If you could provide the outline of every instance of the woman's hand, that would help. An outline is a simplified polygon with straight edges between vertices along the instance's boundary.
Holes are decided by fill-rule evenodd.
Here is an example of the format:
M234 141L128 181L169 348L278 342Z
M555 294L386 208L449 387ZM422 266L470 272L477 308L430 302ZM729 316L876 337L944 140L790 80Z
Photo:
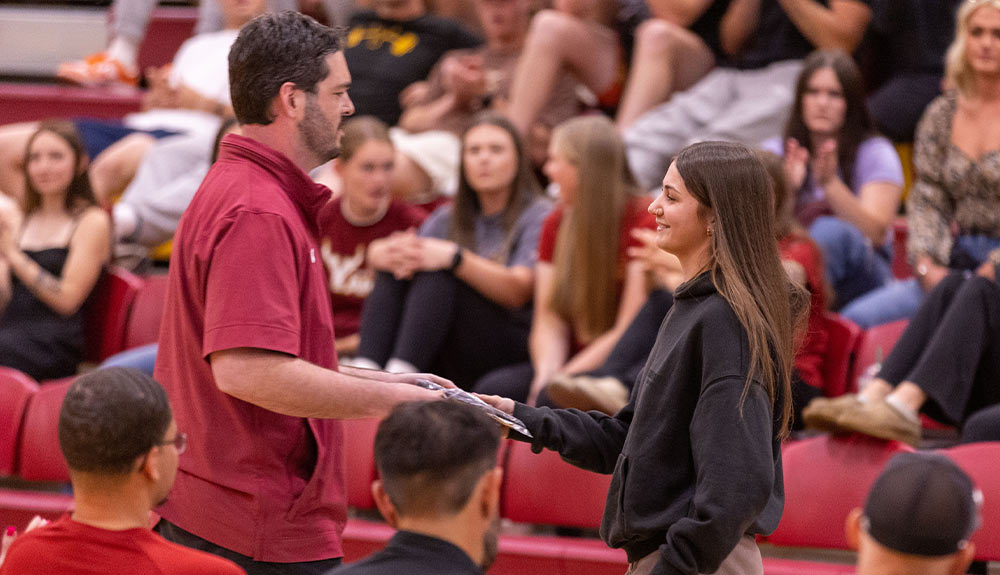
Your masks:
M451 241L435 238L420 238L421 250L421 269L424 271L434 271L450 269L454 260L456 254L460 247L455 243Z
M813 176L815 180L819 185L824 186L833 180L839 178L838 169L837 142L833 138L824 142L818 147L812 160L812 166Z
M627 251L628 256L638 261L642 264L645 271L653 274L660 285L672 291L683 282L683 273L681 269L679 260L675 256L664 251L656 245L656 232L652 229L636 227L631 230L631 236L641 242L642 246L629 247Z
M420 240L412 228L404 232L395 232L387 237L371 242L367 249L367 261L375 269L392 273L396 279L409 279L420 267L422 250Z
M23 214L20 208L15 201L7 196L0 195L0 255L7 258L18 249L18 241L23 223Z
M810 155L808 149L800 145L798 141L793 138L789 138L785 143L784 168L786 182L789 192L793 193L801 188L805 181L808 170Z
M514 400L504 397L493 395L473 394L475 395L486 403L509 415L513 415L515 404Z

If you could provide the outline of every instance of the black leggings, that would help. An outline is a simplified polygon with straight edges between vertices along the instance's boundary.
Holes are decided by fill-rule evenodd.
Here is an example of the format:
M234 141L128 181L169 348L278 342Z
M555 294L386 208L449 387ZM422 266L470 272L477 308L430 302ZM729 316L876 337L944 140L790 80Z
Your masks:
M929 397L923 408L932 417L961 426L972 412L1000 403L1000 319L1000 285L982 277L953 273L945 278L927 297L886 359L878 376L894 386L903 381L909 381L920 387Z
M489 300L448 272L420 272L410 280L397 280L390 273L378 272L373 290L366 300L362 313L359 355L383 366L391 358L398 358L411 364L421 371L430 371L453 380L460 387L468 389L484 374L507 365L521 363L529 359L527 342L531 315L529 309L510 310Z

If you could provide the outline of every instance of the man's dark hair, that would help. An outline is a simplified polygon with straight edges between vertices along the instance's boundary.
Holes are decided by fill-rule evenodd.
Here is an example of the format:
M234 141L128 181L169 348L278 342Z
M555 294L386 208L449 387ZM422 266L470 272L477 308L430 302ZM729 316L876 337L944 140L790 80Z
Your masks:
M270 112L270 106L284 82L291 82L306 92L314 93L317 83L326 78L330 71L325 60L326 56L342 50L342 34L340 30L323 26L310 17L295 12L288 11L258 16L242 28L229 53L229 72L231 100L235 114L241 124L270 124L274 119Z
M165 391L153 378L138 370L130 368L112 367L91 372L76 379L67 392L59 416L59 439L62 452L71 470L112 475L125 474L131 470L137 458L162 442L172 419L172 413Z
M485 473L495 466L500 439L498 425L480 410L453 401L431 401L400 404L380 425L375 440L375 460L386 492L400 516L423 516L450 515L458 512L466 505L476 485Z

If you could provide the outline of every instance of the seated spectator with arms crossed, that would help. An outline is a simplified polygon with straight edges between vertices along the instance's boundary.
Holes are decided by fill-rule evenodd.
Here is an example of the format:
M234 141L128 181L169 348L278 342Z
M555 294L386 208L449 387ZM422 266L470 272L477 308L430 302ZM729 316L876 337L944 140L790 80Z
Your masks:
M167 575L236 575L244 572L228 560L169 542L150 530L150 511L165 500L174 482L178 460L186 445L186 435L178 431L165 391L154 379L134 369L110 368L91 372L75 381L66 395L59 417L59 443L70 471L74 494L75 511L55 522L27 533L13 543L0 571L4 575L60 573L65 575L117 573L121 575L155 573Z
M490 566L497 554L499 495L503 471L495 465L501 436L497 425L482 412L465 405L448 401L401 403L380 425L375 441L375 460L381 478L371 487L378 508L389 524L399 530L384 549L358 563L330 572L338 575L395 575L399 573L481 574Z

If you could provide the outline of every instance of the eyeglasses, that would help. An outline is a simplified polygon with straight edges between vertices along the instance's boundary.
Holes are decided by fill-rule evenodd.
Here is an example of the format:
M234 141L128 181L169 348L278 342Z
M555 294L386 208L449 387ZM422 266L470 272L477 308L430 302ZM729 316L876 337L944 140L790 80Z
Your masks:
M178 454L182 454L186 450L187 442L187 437L186 433L178 432L172 440L169 440L162 443L158 444L163 446L172 445L174 446Z

